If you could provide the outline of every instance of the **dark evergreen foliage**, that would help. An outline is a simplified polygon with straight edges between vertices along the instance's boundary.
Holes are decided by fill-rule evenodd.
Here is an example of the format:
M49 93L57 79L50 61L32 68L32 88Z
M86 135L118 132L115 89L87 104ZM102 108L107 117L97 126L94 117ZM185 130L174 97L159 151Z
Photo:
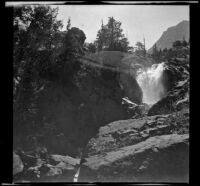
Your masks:
M168 61L172 59L173 58L188 58L189 56L190 50L190 46L189 42L188 42L184 40L180 41L181 40L178 40L173 43L172 48L167 49L166 47L164 50L158 50L156 45L154 45L153 50L153 52L151 56L153 59L155 63L159 63L164 61Z
M121 22L116 20L112 17L109 17L108 19L108 23L105 25L104 26L102 21L101 29L98 31L97 36L95 43L96 44L98 51L106 50L104 51L118 51L127 52L131 50L133 48L129 46L129 42L127 38L124 36L123 31L121 27Z

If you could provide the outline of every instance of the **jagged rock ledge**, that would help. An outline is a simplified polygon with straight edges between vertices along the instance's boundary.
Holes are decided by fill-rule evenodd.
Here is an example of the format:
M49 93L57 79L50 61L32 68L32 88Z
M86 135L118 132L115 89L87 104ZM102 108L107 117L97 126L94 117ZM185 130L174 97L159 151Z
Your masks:
M157 181L161 182L166 181L170 178L170 181L174 180L179 181L187 181L188 177L187 173L188 171L188 146L189 134L178 135L180 134L171 134L169 135L155 136L134 145L123 147L116 151L112 151L105 154L96 155L86 158L86 162L82 170L83 174L80 178L80 181L85 179L84 172L87 172L87 181L112 181L116 182L120 181L127 182L151 181L155 182ZM88 177L91 175L91 178Z
M99 133L89 141L87 148L88 153L85 159L86 161L82 167L79 181L96 181L101 182L112 181L117 182L122 181L129 182L166 182L170 181L187 182L188 180L189 144L189 109L183 109L180 111L163 115L147 116L142 118L116 121L111 123L99 129Z

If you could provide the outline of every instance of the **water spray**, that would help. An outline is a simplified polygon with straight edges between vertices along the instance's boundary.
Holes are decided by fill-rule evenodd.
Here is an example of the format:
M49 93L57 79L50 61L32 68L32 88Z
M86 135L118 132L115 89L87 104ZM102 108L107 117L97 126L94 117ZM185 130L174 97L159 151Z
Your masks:
M143 69L143 68L138 70L136 79L142 90L143 94L143 103L147 103L147 104L151 105L155 103L161 99L164 95L165 93L165 89L162 80L163 76L163 72L165 68L164 63L159 63L161 64L154 64L149 68Z

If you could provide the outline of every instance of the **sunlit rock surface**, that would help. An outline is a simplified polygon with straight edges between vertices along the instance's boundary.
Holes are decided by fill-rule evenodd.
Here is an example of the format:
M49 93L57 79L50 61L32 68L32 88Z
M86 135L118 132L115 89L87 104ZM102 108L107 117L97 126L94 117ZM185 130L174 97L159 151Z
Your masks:
M88 153L82 169L82 175L80 179L87 180L106 181L132 181L130 182L147 181L159 182L176 181L187 182L188 180L189 142L189 110L185 109L176 113L165 115L156 115L143 118L117 121L100 128L98 133L95 137L91 139L88 145ZM84 172L88 172L86 176Z
M47 157L42 159L41 157L35 157L36 161L30 166L25 166L23 170L21 170L21 174L16 175L14 178L14 182L47 182L51 181L64 182L71 182L73 181L73 177L77 170L77 168L80 162L80 159L67 156L52 154L54 155L50 155ZM25 164L30 163L29 159L28 158L24 158L31 156L28 154L24 154L23 163ZM16 171L16 167L15 165L15 169Z
M23 163L19 155L17 155L14 151L13 154L13 175L15 175L23 171L24 167Z

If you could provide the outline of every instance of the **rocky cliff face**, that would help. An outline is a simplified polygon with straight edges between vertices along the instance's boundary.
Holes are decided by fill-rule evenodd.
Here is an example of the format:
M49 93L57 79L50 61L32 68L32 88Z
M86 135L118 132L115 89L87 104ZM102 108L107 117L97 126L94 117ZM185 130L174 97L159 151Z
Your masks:
M28 134L25 135L26 132L24 128L17 127L13 129L15 130L14 138L14 150L21 148L25 151L35 151L38 146L42 148L44 147L48 149L48 153L53 154L55 153L60 154L67 154L71 156L76 156L78 153L78 148L82 148L87 144L88 140L94 136L97 132L99 127L111 122L114 121L127 118L127 109L125 109L121 103L124 96L124 92L121 88L118 78L119 76L118 72L85 66L84 69L86 73L79 76L79 80L74 80L75 84L70 84L65 81L65 74L61 75L62 83L56 83L48 82L37 94L37 103L39 111L36 120L37 127ZM130 80L130 83L140 90L136 82ZM134 100L141 102L140 94ZM102 62L106 63L106 61L109 56L106 55ZM120 55L113 55L120 59L121 52L116 53Z
M66 179L70 178L72 182L72 177L76 170L73 165L69 171L64 164L57 166L58 163L52 163L50 156L51 155L59 154L65 157L66 154L75 157L79 155L80 148L84 148L90 138L92 138L97 132L99 127L116 120L125 119L127 116L126 110L121 103L122 102L123 92L120 87L119 82L117 81L115 72L96 70L93 69L93 73L88 73L85 77L81 79L81 85L78 87L71 85L56 84L50 83L38 94L38 101L40 110L40 114L42 118L38 118L39 124L38 131L32 131L32 135L27 136L27 139L24 138L16 144L17 135L14 140L14 149L19 156L23 157L22 162L26 164L24 170L15 176L15 179L36 180L42 180L55 179L58 175L60 180L63 174L69 174ZM13 172L19 172L18 168L14 167L15 171ZM25 144L18 144L22 142ZM28 162L34 162L31 164Z
M166 31L164 31L162 35L159 39L155 44L156 44L157 48L162 50L166 48L171 48L174 41L175 42L177 40L183 40L184 37L187 42L189 39L189 21L183 20L185 21L183 21L176 25L168 28ZM148 53L152 53L153 49L153 47L151 47L148 51Z
M149 66L152 64L150 60L146 58L139 57L135 55L129 55L125 53L117 51L103 51L98 53L87 56L87 58L94 60L96 63L103 65L108 68L109 68L114 71L118 71L119 75L119 76L118 80L120 84L124 94L124 96L127 96L133 102L139 104L142 102L142 91L135 78L136 74L136 72L140 67Z
M163 79L165 86L168 90L168 92L164 98L159 101L151 107L147 115L165 114L180 110L185 107L189 107L189 63L188 59L172 59L172 60L166 63L166 68L163 74Z
M82 78L80 87L72 85L49 83L38 95L38 103L40 111L40 116L38 116L38 131L31 131L33 132L26 141L24 146L21 148L29 150L33 149L39 145L47 148L50 153L68 154L72 156L76 156L78 147L83 147L87 142L97 131L99 127L113 121L126 118L126 110L124 110L121 104L123 93L117 80L114 73L105 71L94 72L86 77Z

